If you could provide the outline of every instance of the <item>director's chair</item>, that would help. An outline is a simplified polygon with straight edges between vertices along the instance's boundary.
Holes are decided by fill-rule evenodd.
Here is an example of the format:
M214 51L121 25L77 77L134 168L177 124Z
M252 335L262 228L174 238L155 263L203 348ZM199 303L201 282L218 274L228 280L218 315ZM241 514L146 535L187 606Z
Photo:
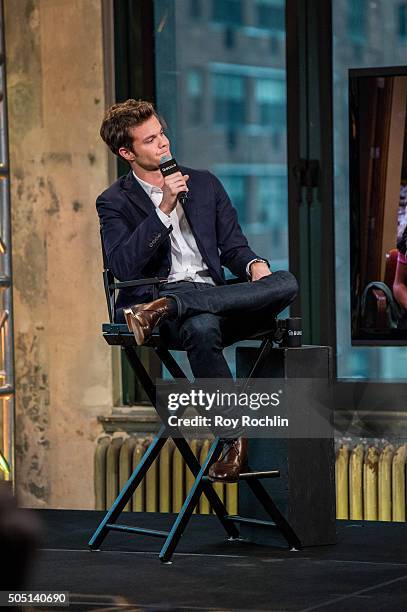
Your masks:
M169 435L166 424L167 412L156 393L155 385L140 359L136 350L137 346L133 334L129 332L126 324L115 323L115 299L117 290L123 288L150 285L153 289L153 300L158 298L160 284L167 281L159 278L151 278L121 282L117 282L108 267L102 242L104 265L103 279L110 323L103 324L102 329L103 336L108 344L122 347L135 374L162 421L161 427L129 479L97 528L89 542L90 550L98 550L110 530L155 537L164 538L165 542L159 554L159 560L168 564L202 494L206 496L220 522L225 530L229 540L239 540L238 524L248 524L254 526L272 528L279 530L291 549L300 549L300 540L261 483L261 479L280 477L280 470L250 471L240 474L239 480L246 482L259 502L272 520L266 521L227 514L226 508L215 491L207 475L210 467L220 456L224 442L216 435L205 460L201 466L180 431L172 427L173 435ZM165 443L171 436L186 464L194 475L195 480L176 519L168 532L129 526L116 523L117 519L156 459ZM164 344L157 331L145 345L153 349L174 379L188 379L169 351L172 349ZM278 330L262 335L257 358L243 387L248 387L250 380L256 377L277 338Z

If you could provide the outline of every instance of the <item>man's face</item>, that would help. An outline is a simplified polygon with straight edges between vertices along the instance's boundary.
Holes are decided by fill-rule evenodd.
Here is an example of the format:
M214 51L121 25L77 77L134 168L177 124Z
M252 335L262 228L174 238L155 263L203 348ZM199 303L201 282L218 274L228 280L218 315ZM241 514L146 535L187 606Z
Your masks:
M157 117L153 116L146 121L130 130L133 137L133 148L132 146L133 159L128 161L144 170L157 170L162 156L169 154L169 141L165 134L162 126Z

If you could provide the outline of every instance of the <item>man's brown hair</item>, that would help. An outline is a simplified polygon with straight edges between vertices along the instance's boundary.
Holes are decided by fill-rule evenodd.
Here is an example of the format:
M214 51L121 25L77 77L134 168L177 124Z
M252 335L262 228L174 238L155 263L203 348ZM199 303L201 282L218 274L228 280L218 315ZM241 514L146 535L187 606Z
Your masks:
M153 116L158 117L153 105L149 101L129 99L124 102L113 105L107 111L105 115L101 126L100 133L101 137L115 155L119 155L119 149L122 147L132 151L132 137L130 133L130 129L141 124Z

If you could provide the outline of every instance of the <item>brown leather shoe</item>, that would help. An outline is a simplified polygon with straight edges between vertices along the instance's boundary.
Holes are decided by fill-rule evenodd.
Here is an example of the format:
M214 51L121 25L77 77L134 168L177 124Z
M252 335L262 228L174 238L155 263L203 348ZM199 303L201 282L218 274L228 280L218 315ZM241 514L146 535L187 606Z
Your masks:
M164 297L148 303L135 305L128 308L124 308L123 311L129 331L133 332L137 345L143 345L150 338L155 327L170 316L169 303L168 298Z
M239 438L237 439L226 442L221 458L210 467L208 475L210 480L226 482L230 483L237 482L240 473L247 469L248 442L246 438Z

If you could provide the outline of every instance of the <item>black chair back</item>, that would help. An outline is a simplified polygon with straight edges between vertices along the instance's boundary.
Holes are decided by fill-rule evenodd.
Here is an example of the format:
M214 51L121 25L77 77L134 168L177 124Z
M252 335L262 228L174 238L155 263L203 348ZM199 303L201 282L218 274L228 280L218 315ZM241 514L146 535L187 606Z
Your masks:
M103 280L109 318L110 323L116 323L116 308L115 304L116 300L116 292L118 289L131 287L151 285L152 287L152 298L157 299L159 295L158 289L160 284L168 281L165 277L161 279L157 277L126 281L121 282L116 280L112 271L109 269L107 257L103 241L102 231L100 230L103 264Z
M107 305L109 320L110 324L115 322L115 309L116 287L115 279L113 274L108 267L106 254L103 241L102 232L101 234L101 242L103 261L103 281L105 294Z

